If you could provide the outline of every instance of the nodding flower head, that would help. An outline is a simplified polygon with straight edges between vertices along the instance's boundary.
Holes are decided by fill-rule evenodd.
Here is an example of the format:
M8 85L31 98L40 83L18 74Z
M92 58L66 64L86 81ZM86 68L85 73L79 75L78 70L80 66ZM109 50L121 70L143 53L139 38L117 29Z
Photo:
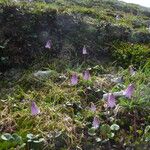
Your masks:
M99 119L98 116L95 116L92 123L93 128L97 129L98 127L99 129L100 121Z
M40 109L39 109L34 101L32 101L31 104L31 112L32 116L34 116L40 114Z
M85 70L87 71L84 71L83 76L84 81L85 80L89 80L90 78L90 74L89 70Z
M130 66L129 67L129 72L131 76L133 76L137 73L136 72L132 65Z
M120 18L120 16L118 15L116 15L116 20L119 20Z
M95 110L96 112L96 107L94 103L92 101L91 104L90 110L94 112Z
M78 78L76 73L74 73L71 77L71 85L76 85L78 82Z
M111 93L109 93L107 101L107 107L108 107L112 108L116 106L116 101L115 96Z
M51 49L51 40L48 40L45 46L45 48L50 49Z
M131 84L127 87L128 88L123 91L123 95L128 98L131 99L132 96L134 91L134 86L135 85Z
M87 50L85 46L85 44L82 50L82 54L85 55L87 54Z

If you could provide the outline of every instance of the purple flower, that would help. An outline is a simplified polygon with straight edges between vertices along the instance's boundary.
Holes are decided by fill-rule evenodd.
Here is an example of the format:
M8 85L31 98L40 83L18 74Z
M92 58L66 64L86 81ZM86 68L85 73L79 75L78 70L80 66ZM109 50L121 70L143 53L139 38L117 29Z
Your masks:
M136 72L133 67L132 65L130 66L129 67L129 71L131 76L133 76L137 73Z
M100 121L98 117L96 115L93 120L92 127L93 125L93 128L97 129L99 127L100 123Z
M116 20L119 20L120 18L120 16L118 15L116 15Z
M83 74L83 79L85 80L89 80L90 78L90 74L89 70L86 70Z
M50 49L51 49L51 40L48 40L45 46L45 48Z
M123 95L128 98L131 99L131 97L134 91L134 86L135 85L131 84L127 87L127 89L123 91Z
M82 54L85 55L87 54L87 51L85 45L84 46L82 50Z
M94 103L92 101L91 104L90 110L94 112L96 111L96 107Z
M71 83L72 85L76 85L78 82L78 78L76 73L74 73L71 78Z
M116 102L115 97L111 92L108 96L107 105L108 107L113 108L115 105L116 107Z
M34 116L40 114L40 109L39 109L34 101L32 101L31 106L31 112L32 116Z

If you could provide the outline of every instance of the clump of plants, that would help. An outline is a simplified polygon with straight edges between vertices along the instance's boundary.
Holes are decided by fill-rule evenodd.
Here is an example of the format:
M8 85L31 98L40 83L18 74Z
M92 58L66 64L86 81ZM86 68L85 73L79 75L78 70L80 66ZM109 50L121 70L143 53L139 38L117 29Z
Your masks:
M118 64L123 67L126 67L130 65L131 64L132 64L136 66L144 66L150 59L150 50L148 46L141 44L128 43L122 42L115 42L112 46L113 50L111 52L113 59L116 60L117 64Z

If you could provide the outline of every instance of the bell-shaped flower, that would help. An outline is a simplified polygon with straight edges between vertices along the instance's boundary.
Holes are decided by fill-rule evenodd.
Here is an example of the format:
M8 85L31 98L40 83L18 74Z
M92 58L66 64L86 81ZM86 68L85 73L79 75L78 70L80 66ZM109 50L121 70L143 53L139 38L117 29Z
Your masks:
M51 40L48 40L45 46L45 48L50 49L51 49Z
M116 20L120 20L120 15L116 15Z
M134 86L135 85L131 84L127 87L128 88L123 91L123 95L128 98L131 99L132 96L134 91Z
M90 78L90 74L89 70L85 70L87 71L84 71L83 76L84 81L85 80L89 80Z
M85 55L87 54L87 50L85 46L85 44L82 50L82 54Z
M99 128L100 122L99 118L96 116L95 116L92 123L92 127L96 129Z
M137 73L136 72L132 65L130 66L129 67L129 72L131 76L133 76Z
M116 106L116 101L115 96L111 93L109 93L107 101L107 107L108 107L112 108Z
M96 111L96 107L94 103L92 101L91 104L90 110L94 112Z
M78 82L78 78L76 73L74 73L71 77L71 85L76 85Z
M32 101L31 104L31 112L32 116L34 116L40 114L40 109L39 109L34 101Z

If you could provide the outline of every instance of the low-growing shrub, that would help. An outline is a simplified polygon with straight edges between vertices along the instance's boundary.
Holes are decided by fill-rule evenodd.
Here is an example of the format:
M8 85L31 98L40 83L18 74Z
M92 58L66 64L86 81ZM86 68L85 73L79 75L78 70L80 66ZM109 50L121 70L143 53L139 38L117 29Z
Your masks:
M144 66L150 59L150 48L147 46L140 44L136 44L120 42L119 44L119 42L115 42L112 47L113 47L113 50L111 51L113 59L115 59L118 65L120 65L124 67L128 67L131 63L132 64L138 67L139 66Z

